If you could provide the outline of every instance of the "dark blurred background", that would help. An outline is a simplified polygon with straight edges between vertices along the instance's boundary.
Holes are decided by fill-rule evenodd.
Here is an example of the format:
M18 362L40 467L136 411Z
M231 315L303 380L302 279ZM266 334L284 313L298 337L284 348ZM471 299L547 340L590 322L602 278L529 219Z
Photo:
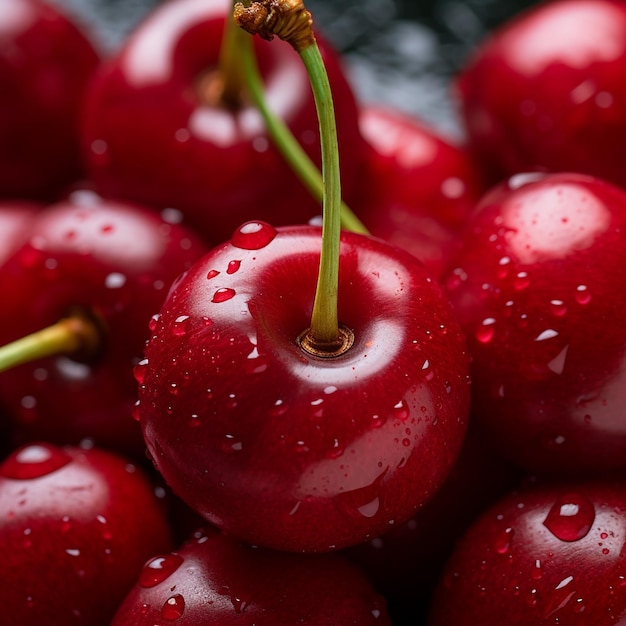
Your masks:
M317 27L345 54L346 64L356 91L362 99L390 104L420 117L452 137L460 134L449 86L450 80L469 53L491 29L530 5L537 4L537 0L468 0L464 2L453 0L306 0L306 6L313 14ZM89 25L106 49L113 50L159 0L52 0L70 11Z

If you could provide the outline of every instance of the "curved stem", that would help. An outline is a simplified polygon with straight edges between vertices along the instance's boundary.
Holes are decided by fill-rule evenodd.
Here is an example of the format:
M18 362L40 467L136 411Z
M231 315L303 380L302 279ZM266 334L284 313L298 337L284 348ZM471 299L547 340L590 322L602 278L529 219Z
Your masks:
M64 354L70 354L80 351L95 352L100 344L100 333L93 321L84 316L76 315L61 320L55 324L0 347L0 373L19 365L50 356Z
M309 191L319 202L323 202L324 185L320 171L309 157L295 138L286 124L270 110L265 95L264 87L254 53L251 39L247 37L241 41L240 55L245 83L252 101L264 119L268 132L274 144L289 164L294 172ZM346 203L341 200L340 208L342 228L363 234L369 234L367 229Z

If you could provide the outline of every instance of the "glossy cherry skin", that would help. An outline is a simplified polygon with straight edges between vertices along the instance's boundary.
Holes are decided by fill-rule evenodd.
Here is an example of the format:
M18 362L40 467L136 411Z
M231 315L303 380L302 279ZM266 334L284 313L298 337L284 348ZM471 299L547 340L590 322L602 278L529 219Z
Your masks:
M384 599L375 592L370 582L360 570L337 555L297 555L243 545L215 531L199 532L179 549L171 553L158 555L147 562L136 583L116 613L111 626L166 626L174 622L177 626L224 626L240 624L295 626L302 623L311 626L326 626L330 624L350 624L387 626L391 624L386 612Z
M623 323L626 294L626 192L606 182L579 174L533 174L514 177L485 196L468 224L464 246L446 280L446 290L468 338L472 360L472 404L477 424L501 454L533 472L597 474L626 468L626 381L623 374L626 351L626 328Z
M485 184L468 151L414 117L399 111L378 105L361 106L359 114L360 130L367 144L362 172L361 182L355 195L349 199L352 208L373 234L412 252L432 271L435 277L439 277L460 246L459 230L486 189Z
M88 95L83 126L83 141L91 178L103 195L132 199L159 207L179 208L212 245L226 241L237 226L249 219L263 219L275 224L303 223L320 212L320 206L297 180L267 134L264 123L255 107L247 103L231 108L213 100L211 81L216 75L225 17L232 9L232 0L172 0L155 9L95 78ZM283 119L311 157L320 163L319 125L309 82L302 61L289 44L277 40L268 42L255 38L259 66L264 78L267 101L275 113ZM354 183L362 143L355 100L336 55L320 40L335 103L344 190Z
M0 591L3 623L24 626L44 624L63 626L70 624L90 626L108 625L115 610L136 579L146 559L157 552L171 549L170 532L162 504L154 494L151 483L140 469L114 454L95 449L61 448L45 443L32 443L13 452L0 466L0 549L2 553L2 581Z
M339 320L354 332L355 344L339 358L310 357L296 342L309 325L319 266L320 230L312 227L287 227L277 231L265 223L245 224L232 238L199 261L169 293L137 373L140 403L138 411L149 453L168 483L184 501L221 529L254 544L296 551L327 551L367 539L408 518L440 485L457 455L464 437L468 403L468 370L464 339L439 288L413 255L380 241L346 232L341 239Z
M621 624L626 617L626 597L623 592L626 581L626 567L623 557L626 534L626 489L622 483L557 483L553 485L536 486L505 497L482 515L457 545L436 592L429 626L494 626L502 624L513 626L543 625L604 626Z
M91 39L73 20L53 5L35 0L1 0L0 49L0 198L31 198L50 201L65 187L83 174L79 142L78 120L86 85L100 62L99 53Z
M479 47L468 61L457 81L460 104L470 142L478 157L497 179L529 170L575 171L601 177L623 186L626 174L622 148L626 139L626 87L623 80L626 69L626 4L616 0L558 0L543 3L518 16L495 32Z
M143 456L144 446L140 429L131 416L136 399L136 386L133 376L133 368L142 355L144 344L149 335L147 324L153 314L158 311L172 282L207 250L191 231L177 222L181 214L171 212L162 214L138 205L105 201L90 192L77 192L66 201L44 209L33 222L26 241L0 268L0 292L10 295L0 313L0 341L2 345L55 323L69 314L80 310L97 320L103 331L103 345L99 354L83 358L79 355L39 359L0 374L0 401L12 416L19 443L38 438L59 443L76 443L87 436L105 447Z

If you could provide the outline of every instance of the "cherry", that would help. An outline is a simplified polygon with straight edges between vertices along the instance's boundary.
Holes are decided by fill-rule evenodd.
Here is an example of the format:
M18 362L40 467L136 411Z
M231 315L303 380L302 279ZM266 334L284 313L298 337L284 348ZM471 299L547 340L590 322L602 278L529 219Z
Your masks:
M477 424L499 452L530 471L569 474L593 474L626 469L626 404L623 361L626 350L626 329L622 320L626 304L626 192L604 181L580 174L540 174L516 175L486 195L469 221L464 246L446 280L446 289L458 318L467 335L472 362L472 404Z
M551 485L535 486L508 496L487 510L469 530L457 546L438 587L433 604L429 626L474 626L548 624L565 624L569 626L608 625L621 623L626 616L626 597L622 592L626 582L626 569L623 562L623 549L626 536L626 492L623 483L558 483Z
M626 138L626 108L622 105L626 95L623 79L626 67L626 4L615 0L552 0L527 10L499 28L478 48L467 62L457 80L458 94L468 136L473 149L496 179L529 170L575 171L595 175L623 186L626 171L622 157L622 147Z
M152 314L158 311L173 280L207 250L194 235L181 224L179 212L169 211L162 214L138 205L104 200L90 192L75 192L68 200L47 208L32 220L27 241L0 267L0 292L12 295L0 311L0 343L5 344L51 325L68 316L90 321L97 336L95 350L40 358L0 374L0 400L14 419L18 443L37 438L59 443L77 443L86 436L94 439L99 445L143 456L144 446L139 426L130 418L137 395L132 369L140 359L148 333L147 324Z
M0 185L0 198L32 198L49 201L83 174L79 143L78 118L86 85L100 62L99 54L90 36L67 15L56 6L37 0L1 0L0 5L2 16L0 23L0 38L2 42L0 53Z
M211 244L223 243L244 220L263 219L277 225L305 222L320 211L318 203L298 181L269 138L261 114L239 93L234 103L221 101L218 68L225 20L232 11L232 0L174 0L155 9L95 78L88 95L83 127L83 141L91 178L103 195L127 198L163 208L176 206ZM267 100L312 157L319 164L320 141L314 102L298 56L285 42L258 42L256 48ZM342 175L345 185L354 184L362 141L359 133L356 104L335 52L321 43L338 107L339 142L342 148Z
M24 626L45 624L64 626L71 624L90 626L108 625L115 610L139 574L146 559L160 551L171 549L171 539L163 508L154 493L150 482L141 470L123 458L101 450L54 446L46 443L32 443L14 451L0 466L0 545L3 573L0 594L2 622Z
M403 250L357 234L342 234L339 317L354 334L354 346L337 358L314 357L298 346L298 337L310 323L320 249L320 230L312 227L275 229L263 223L248 223L235 233L232 239L200 259L170 293L160 313L138 371L141 425L154 463L177 494L211 522L253 543L295 550L319 550L348 545L376 535L407 518L441 484L459 450L464 432L468 391L464 341L442 295L420 262Z
M136 583L116 613L111 626L126 626L130 624L165 624L174 623L178 626L224 626L244 623L258 626L307 624L311 626L325 626L329 624L390 625L383 599L374 590L362 572L337 555L298 555L276 552L242 545L214 531L199 532L176 551L155 556L147 562Z
M458 231L486 188L467 151L441 135L416 118L387 107L370 105L361 107L359 118L361 132L367 144L362 181L354 198L350 197L350 204L373 234L407 249L423 261L437 278L441 275L460 244Z

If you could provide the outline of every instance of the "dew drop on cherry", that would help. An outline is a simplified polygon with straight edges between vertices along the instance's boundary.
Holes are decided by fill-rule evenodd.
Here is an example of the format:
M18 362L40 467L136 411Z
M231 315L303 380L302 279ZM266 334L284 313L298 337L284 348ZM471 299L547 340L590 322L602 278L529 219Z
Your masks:
M220 303L225 302L233 298L236 294L235 290L228 288L219 288L214 294L211 300L214 303Z
M514 530L513 528L506 528L496 537L495 542L494 548L498 554L506 554L510 551Z
M241 260L232 260L228 263L227 270L227 274L233 274L237 272L240 268L241 264Z
M495 334L495 318L485 318L475 332L475 336L477 340L481 343L486 344L490 342L493 338Z
M576 300L579 304L584 305L588 304L591 300L591 295L586 285L580 285L576 288L575 297Z
M268 245L275 237L277 233L276 229L268 223L260 221L252 221L244 224L236 230L231 239L231 244L236 247L248 250L255 250L260 249Z
M592 503L586 498L578 494L565 494L556 501L550 510L543 523L554 536L563 541L570 542L577 541L585 537L590 530L595 519L595 509Z
M182 336L186 334L188 330L189 316L185 315L180 315L182 316L177 317L174 322L172 326L172 334L176 336Z
M559 317L563 317L567 312L567 305L561 300L555 299L550 301L550 310L554 316Z
M145 564L140 574L138 582L141 587L146 588L150 588L155 586L167 579L170 575L174 573L183 562L183 558L175 554L169 554L152 558Z
M169 598L164 604L161 610L161 615L164 619L173 621L179 619L183 615L185 608L185 602L183 596L179 594L175 594Z
M69 455L59 448L46 444L32 444L17 451L5 460L0 469L0 474L6 478L18 480L23 480L39 478L55 471L70 463L72 459Z

